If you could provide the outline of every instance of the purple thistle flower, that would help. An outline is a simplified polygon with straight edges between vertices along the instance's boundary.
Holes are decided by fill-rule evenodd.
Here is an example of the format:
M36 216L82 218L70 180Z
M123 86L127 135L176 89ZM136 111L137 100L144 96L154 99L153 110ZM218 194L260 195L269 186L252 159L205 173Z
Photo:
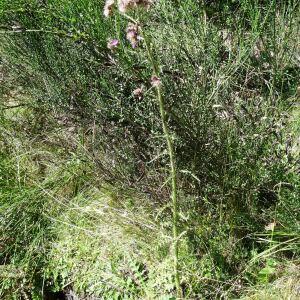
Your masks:
M137 7L143 7L147 9L148 9L153 2L153 0L119 0L118 3L119 11L122 13L126 13L127 10L133 9Z
M108 41L107 46L108 49L112 50L118 47L119 45L119 40L117 39L112 39Z
M151 78L151 84L153 87L157 87L161 85L161 83L162 83L160 78L155 75L154 74Z
M141 87L137 88L134 90L133 91L133 95L134 97L139 99L140 101L143 97L144 91L144 89L142 85Z
M128 40L133 48L135 48L137 47L139 42L141 39L141 38L138 33L138 31L139 29L137 24L129 23L126 29L126 36L127 40Z

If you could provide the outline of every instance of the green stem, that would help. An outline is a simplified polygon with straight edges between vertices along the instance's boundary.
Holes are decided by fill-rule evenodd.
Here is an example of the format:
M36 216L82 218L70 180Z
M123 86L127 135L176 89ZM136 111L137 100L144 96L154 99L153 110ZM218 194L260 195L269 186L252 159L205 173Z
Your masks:
M174 268L174 272L176 289L177 297L182 299L182 292L180 284L179 272L178 263L178 252L179 247L178 232L178 223L179 219L178 208L177 182L177 174L175 158L173 142L171 136L167 123L167 116L161 85L156 86L157 98L159 105L160 115L165 139L166 139L170 164L171 188L172 192L171 197L172 201L173 217L173 250ZM159 69L152 53L149 42L144 33L143 35L145 44L149 60L151 64L153 71L153 75L159 77Z
M178 206L177 183L177 174L175 160L174 149L168 126L167 127L166 112L164 106L164 100L162 94L161 88L159 85L157 88L157 98L159 103L160 113L163 129L164 135L167 142L168 151L170 163L170 167L171 183L172 192L171 196L173 209L173 236L174 242L173 249L174 267L175 283L178 297L182 297L182 294L178 269L178 249L179 245L178 234L178 222L179 218L178 213Z

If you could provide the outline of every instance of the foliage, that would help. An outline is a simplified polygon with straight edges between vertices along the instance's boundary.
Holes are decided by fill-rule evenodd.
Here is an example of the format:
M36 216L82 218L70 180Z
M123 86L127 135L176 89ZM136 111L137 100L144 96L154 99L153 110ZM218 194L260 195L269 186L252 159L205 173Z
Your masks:
M148 63L144 44L133 51L124 33L128 22L118 14L104 21L103 12L104 1L88 0L71 1L1 0L0 5L0 215L0 298L34 297L38 300L51 291L75 292L82 297L101 297L105 299L171 299L174 295L174 282L169 251L172 233L172 220L166 176L169 164L155 93L150 81L152 70ZM256 284L272 285L283 262L297 259L299 251L299 108L296 103L299 96L299 1L192 1L159 0L146 12L140 12L141 25L152 43L155 59L159 62L167 115L167 124L171 132L178 169L180 246L179 251L179 268L182 288L187 299L210 299L239 297L247 287ZM115 50L107 49L107 41L116 37L121 43ZM142 86L144 91L140 98L133 95L133 91Z

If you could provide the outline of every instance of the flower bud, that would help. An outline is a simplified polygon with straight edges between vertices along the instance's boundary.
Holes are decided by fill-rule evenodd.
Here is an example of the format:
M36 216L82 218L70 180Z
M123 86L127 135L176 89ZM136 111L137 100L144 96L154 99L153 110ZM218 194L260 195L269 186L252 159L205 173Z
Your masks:
M115 0L106 0L103 13L105 17L107 17L111 16L113 11L113 7L115 3Z

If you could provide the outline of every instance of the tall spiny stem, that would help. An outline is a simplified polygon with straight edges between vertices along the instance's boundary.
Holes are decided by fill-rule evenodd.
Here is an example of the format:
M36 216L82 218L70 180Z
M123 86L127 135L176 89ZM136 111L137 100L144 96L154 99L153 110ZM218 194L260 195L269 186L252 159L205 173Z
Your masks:
M174 271L176 290L178 299L182 297L182 292L180 284L179 272L178 263L179 248L178 231L178 223L179 219L178 208L177 178L177 174L173 142L167 122L167 116L161 83L156 86L157 99L159 106L161 122L165 139L166 139L168 151L170 166L169 170L171 179L171 185L172 195L171 193L173 216L173 249ZM152 52L151 45L146 35L142 32L143 37L147 52L148 58L151 64L153 75L159 78L160 77L158 65L156 61Z
M159 105L160 115L164 136L167 143L167 148L169 157L170 167L169 171L171 179L171 194L173 217L172 228L173 226L173 245L172 250L174 266L174 273L176 290L177 298L182 298L183 294L180 284L179 269L178 259L179 253L179 246L178 223L179 219L178 206L177 179L177 174L173 142L167 122L167 116L164 99L162 91L162 85L158 83L155 87L157 96L157 100ZM152 68L153 76L159 78L160 73L157 60L155 58L151 47L151 43L147 36L139 26L139 33L142 35L146 49L147 55ZM138 26L139 22L126 14L122 15Z

